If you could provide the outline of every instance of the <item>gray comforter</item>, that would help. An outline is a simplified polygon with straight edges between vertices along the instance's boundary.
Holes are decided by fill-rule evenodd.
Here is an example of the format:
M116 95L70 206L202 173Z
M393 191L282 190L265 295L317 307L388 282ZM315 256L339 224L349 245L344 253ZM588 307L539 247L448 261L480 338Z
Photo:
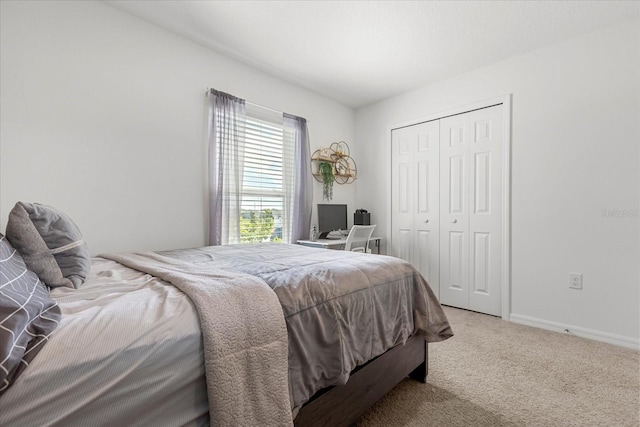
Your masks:
M423 335L429 342L443 341L453 335L445 314L425 279L408 263L395 257L311 248L298 245L266 243L265 244L220 246L159 252L161 255L232 272L246 273L263 279L275 292L281 304L287 326L289 345L289 382L291 405L295 413L315 392L325 387L345 383L353 369L398 344L403 343L413 334Z

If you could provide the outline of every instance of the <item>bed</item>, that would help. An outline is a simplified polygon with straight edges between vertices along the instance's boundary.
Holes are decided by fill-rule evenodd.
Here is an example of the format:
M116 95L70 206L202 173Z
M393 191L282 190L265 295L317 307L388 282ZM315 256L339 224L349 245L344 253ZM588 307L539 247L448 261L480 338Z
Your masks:
M424 279L407 263L393 257L316 249L295 245L269 243L252 245L235 245L132 254L107 254L91 259L90 271L81 287L54 287L49 294L62 311L58 327L13 384L0 395L0 425L292 425L347 425L409 373L424 381L427 370L427 343L444 340L453 335L442 309ZM217 291L202 290L196 282Z

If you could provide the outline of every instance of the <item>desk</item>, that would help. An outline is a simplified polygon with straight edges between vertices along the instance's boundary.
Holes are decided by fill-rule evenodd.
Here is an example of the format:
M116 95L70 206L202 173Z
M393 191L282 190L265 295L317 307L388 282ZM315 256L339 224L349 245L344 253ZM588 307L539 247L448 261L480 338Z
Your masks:
M346 237L339 239L319 239L315 241L309 240L298 240L297 243L301 245L312 247L328 249L332 249L343 250L346 242ZM380 242L382 239L382 237L371 237L369 240L369 244L370 248L374 246L377 248L377 254L380 254Z

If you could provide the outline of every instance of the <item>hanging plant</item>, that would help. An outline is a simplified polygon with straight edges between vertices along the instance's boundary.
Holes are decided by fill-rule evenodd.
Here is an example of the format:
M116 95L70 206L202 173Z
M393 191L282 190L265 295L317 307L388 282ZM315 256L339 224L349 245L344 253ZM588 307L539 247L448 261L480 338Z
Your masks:
M323 199L328 200L332 200L333 186L335 180L334 173L334 168L332 164L327 162L320 162L318 165L318 170L322 177L323 187Z

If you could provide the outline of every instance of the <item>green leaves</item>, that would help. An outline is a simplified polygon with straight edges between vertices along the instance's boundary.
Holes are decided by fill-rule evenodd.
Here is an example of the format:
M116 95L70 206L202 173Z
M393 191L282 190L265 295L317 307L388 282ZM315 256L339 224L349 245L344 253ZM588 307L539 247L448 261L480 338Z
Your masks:
M256 243L271 240L272 233L274 232L274 217L271 209L265 209L261 211L243 211L240 220L240 225L241 243Z
M328 162L320 162L318 165L318 172L322 175L323 181L323 199L330 200L332 199L333 188L333 184L335 180L334 173L334 165Z

